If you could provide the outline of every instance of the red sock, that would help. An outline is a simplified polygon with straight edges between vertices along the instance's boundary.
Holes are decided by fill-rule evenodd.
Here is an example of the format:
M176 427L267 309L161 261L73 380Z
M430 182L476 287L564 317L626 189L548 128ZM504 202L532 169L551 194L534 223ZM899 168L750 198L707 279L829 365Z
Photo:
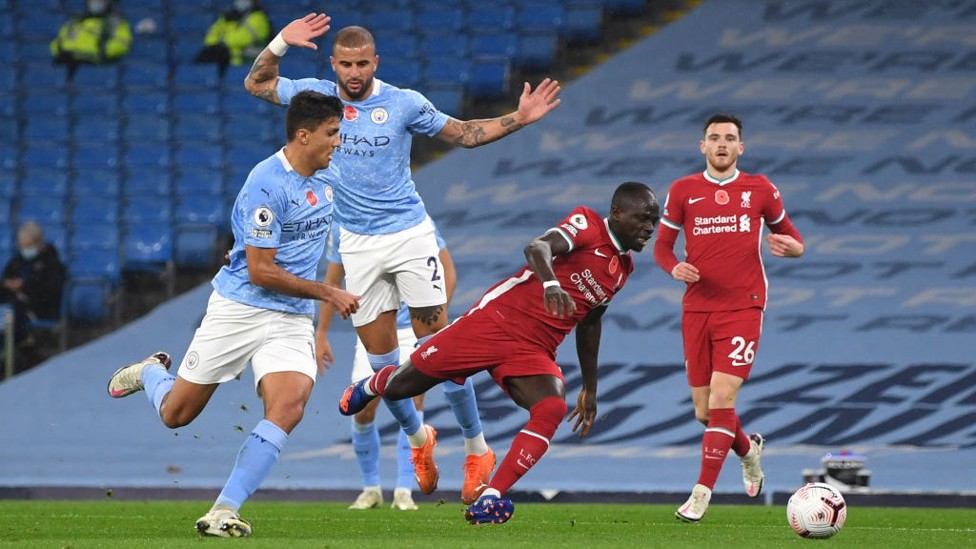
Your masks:
M735 429L735 436L731 447L737 456L744 456L751 448L751 441L742 428L740 418L736 414L735 419L736 428Z
M712 489L714 486L735 436L735 432L737 421L734 409L711 409L709 413L710 420L702 439L702 453L700 475L697 483Z
M397 366L390 365L382 368L378 371L369 379L368 386L369 391L378 396L384 396L387 382L391 374L396 370Z
M533 466L541 459L548 449L550 441L567 412L567 404L563 399L556 397L547 397L531 408L529 421L521 431L515 436L508 452L489 482L489 487L497 490L503 495Z

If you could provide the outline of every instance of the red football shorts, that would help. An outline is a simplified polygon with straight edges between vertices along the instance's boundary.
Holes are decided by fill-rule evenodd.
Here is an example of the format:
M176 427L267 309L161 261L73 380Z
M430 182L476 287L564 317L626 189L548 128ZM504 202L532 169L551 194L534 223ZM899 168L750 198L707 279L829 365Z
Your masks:
M538 375L551 375L563 380L562 372L556 363L554 350L548 350L516 337L509 333L500 322L490 318L492 311L477 311L461 317L426 342L411 354L411 361L418 370L430 377L463 383L465 378L482 371L488 371L498 385L507 392L504 382L504 378Z
M747 380L758 349L764 312L759 307L739 310L707 312L684 312L682 318L682 332L687 375L690 387L701 387L708 386L713 372L721 372Z

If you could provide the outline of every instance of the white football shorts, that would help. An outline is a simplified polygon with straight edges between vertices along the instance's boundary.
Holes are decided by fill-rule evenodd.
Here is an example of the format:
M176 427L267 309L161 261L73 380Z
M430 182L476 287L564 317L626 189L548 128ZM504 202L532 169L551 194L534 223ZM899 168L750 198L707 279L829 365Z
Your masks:
M315 360L312 316L258 308L229 300L214 292L210 296L206 314L197 330L178 370L178 376L188 381L199 384L222 383L239 377L250 361L253 370L256 389L260 397L260 380L267 374L279 372L300 372L315 380L317 369Z
M355 353L352 370L351 381L355 383L372 375L374 371L369 362L366 350L360 339L357 336ZM397 333L401 365L408 359L414 350L417 339L411 326L407 328L398 328Z
M345 271L345 286L347 291L360 297L360 308L352 317L353 325L357 327L370 323L384 312L399 309L401 300L411 307L426 307L445 304L447 300L443 270L432 221L428 217L420 224L396 233L375 235L364 235L350 232L341 226L340 254Z

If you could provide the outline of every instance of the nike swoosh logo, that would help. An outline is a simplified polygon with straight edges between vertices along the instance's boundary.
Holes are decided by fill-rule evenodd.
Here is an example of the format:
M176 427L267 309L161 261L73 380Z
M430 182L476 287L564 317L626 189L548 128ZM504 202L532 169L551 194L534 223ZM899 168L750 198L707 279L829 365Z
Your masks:
M599 249L595 249L594 251L595 255L596 255L603 258L607 258L609 257L605 255L600 252Z
M719 460L723 458L707 455L705 457L706 459Z
M731 365L735 367L738 366L745 366L749 364L750 363L746 362L732 361Z
M701 197L697 198L689 198L688 203L691 204L695 204L695 203L705 199L705 197Z

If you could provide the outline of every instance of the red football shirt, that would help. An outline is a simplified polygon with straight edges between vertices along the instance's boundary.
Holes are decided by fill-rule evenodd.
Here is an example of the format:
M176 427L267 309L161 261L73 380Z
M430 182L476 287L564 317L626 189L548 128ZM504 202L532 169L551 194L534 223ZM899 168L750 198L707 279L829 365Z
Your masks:
M562 318L545 312L542 283L528 265L513 276L494 285L466 314L487 313L492 318L499 319L512 336L547 348L552 354L568 333L595 307L607 305L615 294L623 287L634 267L630 251L623 251L615 236L611 233L606 220L588 207L577 207L561 222L547 232L557 232L570 243L570 252L553 257L553 269L562 287L574 300L576 307L574 315L569 318Z
M763 222L777 232L775 225L787 217L779 191L765 176L738 172L730 178L721 182L704 173L690 175L675 181L670 187L658 236L659 241L667 242L670 237L672 247L674 234L667 230L684 230L686 261L699 269L700 280L687 286L682 307L687 311L724 311L766 306L767 281L761 256ZM672 250L659 250L656 245L654 258L668 274L677 263Z

